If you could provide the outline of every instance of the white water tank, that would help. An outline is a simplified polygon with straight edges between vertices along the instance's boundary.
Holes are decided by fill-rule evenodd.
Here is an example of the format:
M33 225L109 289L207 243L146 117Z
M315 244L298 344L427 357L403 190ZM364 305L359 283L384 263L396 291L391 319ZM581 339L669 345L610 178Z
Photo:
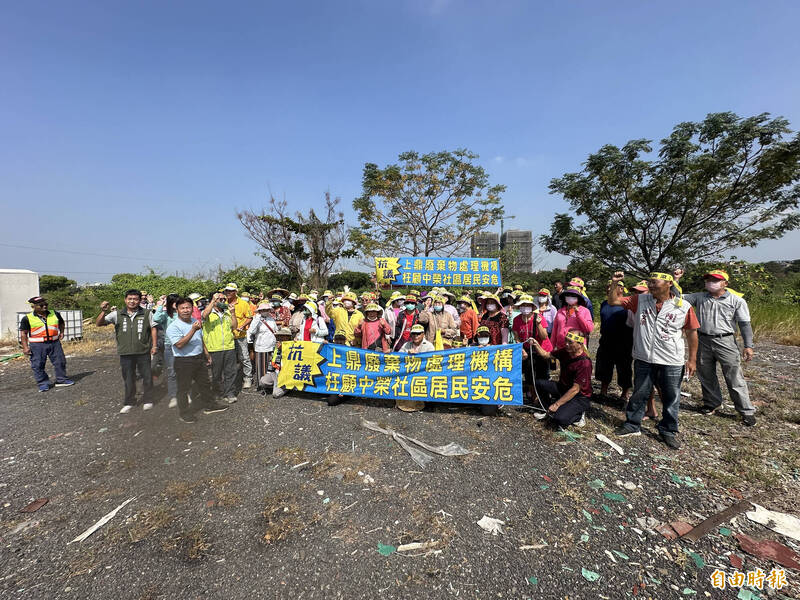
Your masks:
M0 269L0 338L17 338L17 312L30 312L31 308L28 302L30 298L39 295L39 277L37 272L21 269Z

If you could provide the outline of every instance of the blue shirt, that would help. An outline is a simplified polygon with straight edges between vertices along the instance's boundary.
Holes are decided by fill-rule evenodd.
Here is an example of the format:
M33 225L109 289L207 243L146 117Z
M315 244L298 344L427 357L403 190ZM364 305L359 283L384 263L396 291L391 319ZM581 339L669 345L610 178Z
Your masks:
M630 329L626 324L628 310L620 306L609 305L607 301L603 301L601 305L600 315L601 321L601 335L619 335L627 333L626 329Z
M177 357L187 357L200 355L203 351L202 333L201 329L196 330L189 342L179 349L175 344L191 331L192 323L198 321L192 317L191 322L187 323L179 318L177 318L167 327L165 337L172 346L173 355Z

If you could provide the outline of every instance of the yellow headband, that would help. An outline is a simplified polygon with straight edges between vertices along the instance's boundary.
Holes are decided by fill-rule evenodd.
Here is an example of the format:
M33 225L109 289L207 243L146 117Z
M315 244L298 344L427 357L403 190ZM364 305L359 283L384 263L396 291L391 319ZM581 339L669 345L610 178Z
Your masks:
M579 334L572 331L570 331L566 333L565 338L583 344L587 343L586 342L585 337Z
M671 282L675 281L672 275L666 273L652 272L649 276L650 279L658 279L667 281Z

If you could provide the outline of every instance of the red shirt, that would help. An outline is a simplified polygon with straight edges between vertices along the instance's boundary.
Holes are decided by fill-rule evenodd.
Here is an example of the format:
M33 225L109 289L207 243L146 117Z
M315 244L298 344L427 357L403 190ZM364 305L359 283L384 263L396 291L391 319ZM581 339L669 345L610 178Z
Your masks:
M700 326L693 307L690 307L690 309L687 313L682 330L694 330L699 329ZM622 307L631 311L635 315L638 309L638 295L626 297L621 298L621 305ZM656 314L661 310L663 303L656 301Z
M514 320L512 325L512 329L515 333L516 339L524 344L524 348L529 352L531 351L531 344L524 341L532 337L538 341L543 349L548 352L552 350L552 345L550 341L547 337L541 338L539 337L535 323L540 321L543 328L546 330L547 326L547 320L540 316L532 315L529 321L525 322L522 315L518 315Z
M565 349L552 352L551 355L555 357L559 360L561 366L560 371L559 385L565 391L569 389L576 383L580 386L579 395L585 396L590 398L592 395L592 387L591 383L592 371L592 363L590 358L584 353L577 357L572 358Z
M307 318L305 321L303 333L303 341L311 341L311 337L310 330L314 324L315 319L311 318Z

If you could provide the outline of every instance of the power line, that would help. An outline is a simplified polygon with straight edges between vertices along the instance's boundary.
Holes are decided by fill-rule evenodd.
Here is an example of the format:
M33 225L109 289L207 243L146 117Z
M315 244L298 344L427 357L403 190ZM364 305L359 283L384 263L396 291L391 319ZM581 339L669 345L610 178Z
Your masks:
M94 252L89 252L75 251L60 249L53 249L27 246L1 243L0 246L22 249L41 251L73 254L100 257L122 259L142 261L171 262L194 264L201 262L201 260L190 261L175 259L155 258L151 258L136 256L121 256L117 255L101 254Z

